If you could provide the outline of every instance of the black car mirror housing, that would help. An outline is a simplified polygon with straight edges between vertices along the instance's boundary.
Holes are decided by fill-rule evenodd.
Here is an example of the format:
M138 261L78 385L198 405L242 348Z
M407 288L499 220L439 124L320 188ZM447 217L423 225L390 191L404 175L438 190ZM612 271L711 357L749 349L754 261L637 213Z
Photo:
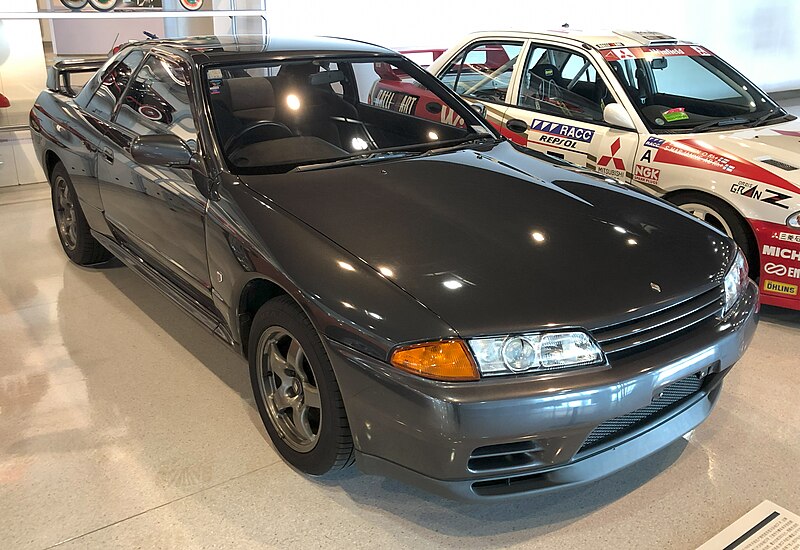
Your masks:
M180 137L170 134L163 135L149 135L136 137L131 145L131 155L134 161L143 165L166 166L176 168L185 168L194 169L196 164L192 162L194 154L186 143Z

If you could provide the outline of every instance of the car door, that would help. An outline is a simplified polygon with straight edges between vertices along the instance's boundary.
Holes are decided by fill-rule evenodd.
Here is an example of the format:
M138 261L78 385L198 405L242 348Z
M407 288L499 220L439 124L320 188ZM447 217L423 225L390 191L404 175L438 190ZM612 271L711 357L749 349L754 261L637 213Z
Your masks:
M527 146L551 156L593 169L622 181L631 181L633 164L639 140L637 132L612 126L604 121L604 110L607 105L619 101L592 59L579 50L566 46L535 42L531 42L526 50L524 63L519 63L514 81L515 88L509 91L509 106L503 119L504 127L526 127L525 138Z
M507 136L508 134L503 125L509 92L512 87L512 78L524 46L524 40L499 38L491 40L480 40L469 44L458 53L437 75L440 80L472 105L480 105L484 111L484 118Z
M140 66L117 106L103 145L99 170L101 194L107 219L119 240L198 303L213 311L205 238L205 215L207 199L195 186L192 170L140 165L131 158L130 147L136 136L174 134L181 138L194 150L198 150L197 133L192 109L189 68L182 60L151 52Z

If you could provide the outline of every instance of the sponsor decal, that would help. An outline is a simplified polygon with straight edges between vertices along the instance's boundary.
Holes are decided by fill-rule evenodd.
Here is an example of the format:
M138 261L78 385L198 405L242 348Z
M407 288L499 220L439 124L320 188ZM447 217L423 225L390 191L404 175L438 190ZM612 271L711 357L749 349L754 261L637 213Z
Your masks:
M796 185L772 172L728 152L711 145L700 139L685 139L674 141L667 141L657 151L654 161L662 163L723 173L732 173L744 179L755 181L795 193L800 193L800 189ZM784 199L776 197L776 202Z
M791 198L790 196L767 188L760 189L757 184L743 181L731 185L730 192L739 195L750 198L785 209L789 208L787 205L781 204L781 201Z
M690 117L685 112L685 108L674 108L661 113L663 117L667 122L673 122L677 121L686 120Z
M633 180L640 182L655 185L658 183L660 176L660 170L652 167L639 164L635 165Z
M779 233L773 233L772 238L783 241L790 242L800 243L800 234L791 233L785 232L781 232Z
M596 46L599 49L606 49L619 47L623 47L625 43L615 42L610 42L608 43L601 43Z
M776 246L767 245L765 244L762 249L762 254L769 256L791 260L800 262L800 250L793 250Z
M714 55L711 53L706 49L700 46L690 46L690 48L696 52L699 56L709 56Z
M594 137L595 131L591 129L578 127L560 123L537 119L533 119L530 128L535 131L561 137L567 139L590 143Z
M764 282L763 290L767 291L786 295L795 296L798 294L798 286L786 283L779 282L766 279Z
M653 151L648 149L645 152L640 159L640 162L645 162L649 163L652 162L652 155Z
M221 89L222 79L209 79L209 91L211 95L216 95L221 93Z
M611 155L605 155L601 156L597 163L599 167L608 167L609 163L613 163L617 171L625 171L625 166L624 161L616 156L621 147L621 138L618 138L611 144L610 149Z
M765 263L764 269L765 273L779 277L800 278L800 268L794 268L785 266L785 265L772 262Z
M462 117L456 113L453 109L443 104L441 112L441 123L451 126L459 127L463 127L465 123Z
M612 48L610 49L599 47L602 52L604 59L611 61L630 59L660 57L687 56L712 56L714 54L705 48L698 46L656 46L652 47Z
M793 137L800 137L800 131L779 130L773 130L777 133L781 135Z
M661 148L664 144L666 140L652 136L645 141L644 146L657 149Z

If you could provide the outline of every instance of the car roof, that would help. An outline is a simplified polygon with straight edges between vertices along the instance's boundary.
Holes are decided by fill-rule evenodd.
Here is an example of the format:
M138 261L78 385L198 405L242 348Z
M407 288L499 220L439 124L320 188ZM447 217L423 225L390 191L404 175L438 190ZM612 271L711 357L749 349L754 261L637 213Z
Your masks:
M371 43L334 37L290 37L267 35L210 35L173 39L158 39L137 41L125 46L142 47L157 47L161 49L176 51L195 58L198 63L209 62L236 57L253 57L253 54L268 53L283 58L318 56L325 57L336 55L399 55L393 51Z
M689 42L681 41L671 36L655 31L630 31L622 30L600 31L587 31L574 29L566 27L554 30L524 32L518 31L485 31L471 34L470 38L488 38L500 36L525 39L538 38L558 39L565 42L570 42L576 45L588 45L598 49L617 47L635 47L682 44L689 44Z

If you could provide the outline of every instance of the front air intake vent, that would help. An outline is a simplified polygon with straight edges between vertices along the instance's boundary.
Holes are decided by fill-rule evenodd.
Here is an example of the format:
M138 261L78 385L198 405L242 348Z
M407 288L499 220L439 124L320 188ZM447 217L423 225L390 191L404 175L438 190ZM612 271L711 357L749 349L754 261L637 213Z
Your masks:
M789 164L772 158L765 158L763 159L758 159L763 163L771 165L781 169L785 171L793 171L798 170L798 167Z

